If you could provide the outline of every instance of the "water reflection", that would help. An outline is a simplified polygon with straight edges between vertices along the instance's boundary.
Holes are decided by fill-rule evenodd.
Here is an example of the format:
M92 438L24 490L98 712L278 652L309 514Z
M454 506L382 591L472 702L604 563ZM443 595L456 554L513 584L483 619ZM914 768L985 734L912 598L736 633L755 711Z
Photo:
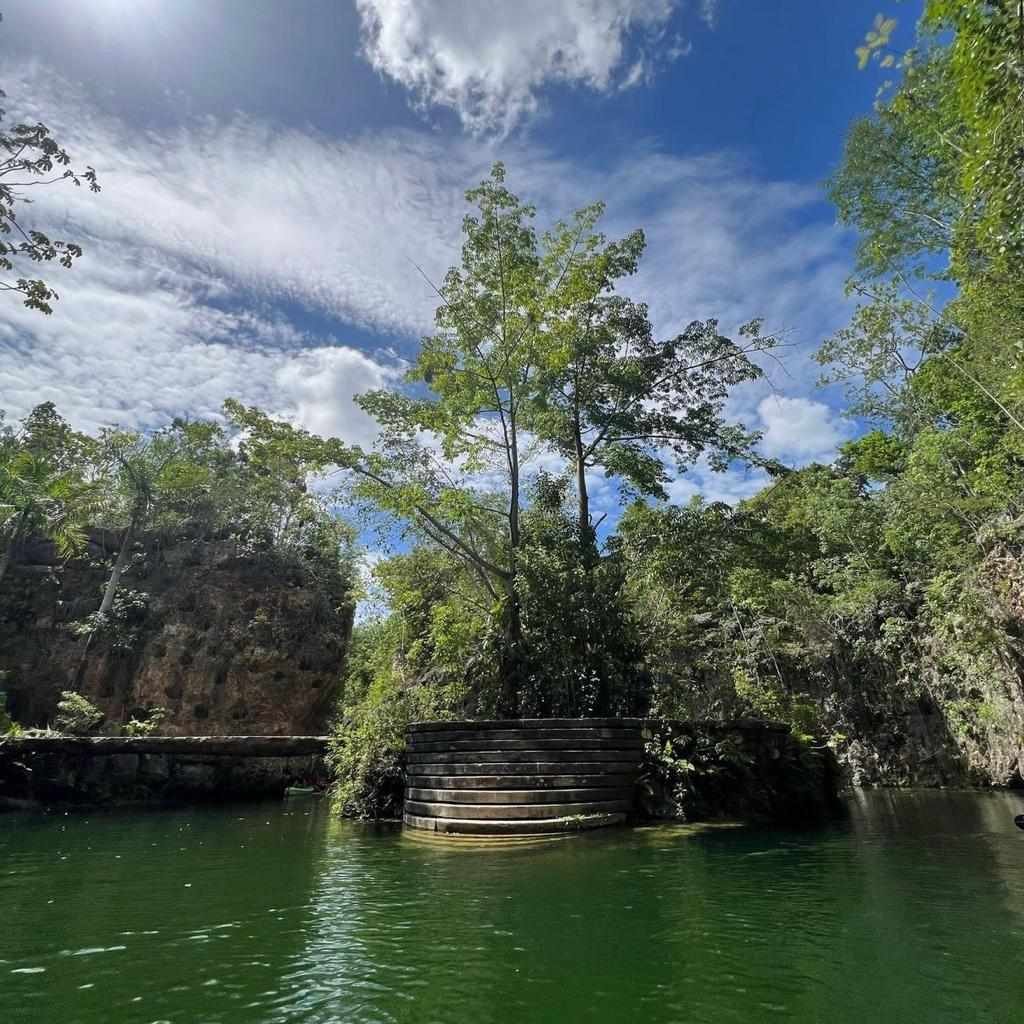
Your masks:
M1024 975L1024 836L1011 822L1024 803L1017 795L881 792L855 795L848 820L836 828L806 833L669 827L499 843L441 839L338 822L320 807L48 821L0 819L0 893L6 922L0 936L0 970L13 1021L208 1022L516 1021L930 1021L1016 1021Z

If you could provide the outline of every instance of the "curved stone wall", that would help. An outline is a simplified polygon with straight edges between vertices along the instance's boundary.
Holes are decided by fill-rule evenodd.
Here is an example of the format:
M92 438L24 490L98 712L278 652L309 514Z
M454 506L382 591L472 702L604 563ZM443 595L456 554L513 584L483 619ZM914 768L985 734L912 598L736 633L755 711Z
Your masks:
M533 835L572 831L624 822L633 807L635 783L640 769L643 743L639 719L552 719L414 724L409 727L404 822L409 827L438 832L483 835Z

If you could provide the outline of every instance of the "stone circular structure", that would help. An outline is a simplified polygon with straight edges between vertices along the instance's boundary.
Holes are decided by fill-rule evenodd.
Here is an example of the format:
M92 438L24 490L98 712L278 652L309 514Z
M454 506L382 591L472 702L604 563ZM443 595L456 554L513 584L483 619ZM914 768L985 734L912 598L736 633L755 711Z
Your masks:
M538 835L572 831L622 823L632 809L643 744L639 719L530 719L469 722L428 722L411 724L408 731L407 782L403 821L408 827L437 832L474 835Z

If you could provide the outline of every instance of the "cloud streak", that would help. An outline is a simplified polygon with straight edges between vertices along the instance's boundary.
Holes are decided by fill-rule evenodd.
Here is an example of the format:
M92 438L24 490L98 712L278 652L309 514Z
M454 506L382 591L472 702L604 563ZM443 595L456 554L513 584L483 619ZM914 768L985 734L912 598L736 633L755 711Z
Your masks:
M817 213L818 193L805 185L765 180L728 153L686 158L640 147L608 166L581 165L523 141L506 144L412 132L338 140L245 118L188 122L161 132L139 132L108 116L79 89L38 64L2 69L12 98L33 97L17 114L44 119L60 131L76 158L96 164L105 188L99 197L75 189L53 190L37 206L63 234L84 240L87 252L73 271L50 274L62 297L52 318L30 313L10 299L0 305L0 407L21 416L38 401L52 399L81 427L111 423L151 426L183 413L211 416L229 394L321 431L366 444L374 427L352 403L354 393L396 382L403 365L393 352L430 327L435 297L415 266L437 281L457 257L464 188L480 180L497 154L507 161L511 187L540 204L540 224L598 197L607 198L609 235L646 225L649 247L641 272L626 288L648 302L659 333L677 332L691 319L718 316L727 330L760 313L772 328L793 328L804 345L815 342L834 326L847 259L844 238ZM813 376L797 357L777 384L787 398L807 397ZM764 385L739 393L734 410L755 425L763 425ZM780 417L807 412L784 404Z

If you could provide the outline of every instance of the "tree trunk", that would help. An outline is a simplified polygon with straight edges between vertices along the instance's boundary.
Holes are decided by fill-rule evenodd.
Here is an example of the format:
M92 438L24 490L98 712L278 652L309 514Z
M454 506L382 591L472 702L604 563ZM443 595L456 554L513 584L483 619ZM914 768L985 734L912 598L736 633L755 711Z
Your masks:
M585 574L585 602L591 606L596 601L594 573L599 563L596 535L591 519L586 474L586 465L579 413L577 408L574 437L575 463L578 503L579 554ZM592 636L588 618L578 624L574 632L578 638L580 659L584 662L591 650L605 642L606 637ZM608 715L610 702L610 681L603 671L599 677L597 706L594 710L600 715ZM571 711L574 716L583 712L572 694L571 699Z
M128 559L129 551L134 538L136 524L134 516L127 528L110 575L99 610L100 615L109 615L116 594L120 579Z
M505 636L505 651L500 668L501 676L501 685L497 712L499 718L519 718L521 711L521 697L525 664L525 654L522 630L521 609L514 582L510 582L508 588L508 600L506 609Z
M586 537L591 527L589 500L586 479L586 468L582 448L581 440L577 434L576 441L576 458L575 462L578 497L578 515L579 529L581 538Z
M517 556L521 541L519 516L520 508L520 473L516 417L514 409L509 413L509 459L510 481L509 520L510 556L509 563L510 572L507 584L508 603L505 634L506 648L499 701L499 713L501 717L515 718L520 715L520 702L525 664L525 650L517 578Z

